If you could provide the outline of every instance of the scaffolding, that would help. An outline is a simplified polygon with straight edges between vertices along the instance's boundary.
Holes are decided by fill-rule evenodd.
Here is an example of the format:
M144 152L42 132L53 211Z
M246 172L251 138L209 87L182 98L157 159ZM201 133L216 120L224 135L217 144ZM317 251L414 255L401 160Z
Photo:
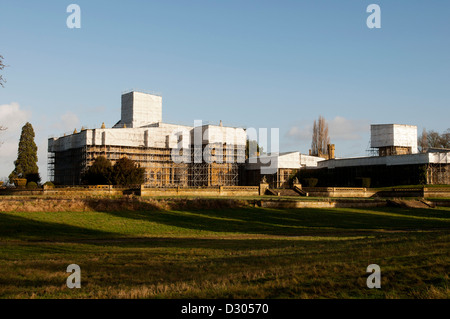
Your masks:
M84 172L95 160L99 156L103 156L110 160L113 166L121 157L126 157L137 163L140 167L145 169L144 184L158 187L188 186L187 171L188 167L186 163L176 163L171 160L171 149L165 148L132 147L128 146L117 146L105 145L103 146L89 146L86 151L86 161L82 164Z
M378 148L376 148L371 146L372 144L371 139L369 139L368 145L366 149L366 155L370 157L379 156L379 152Z
M55 157L55 153L53 152L48 152L47 163L47 171L48 179L51 181L55 180L54 179L55 173L54 175Z
M436 158L434 162L427 165L427 183L430 184L438 184L436 185L450 184L450 167L448 159L449 159L449 155L446 153L439 153L432 153Z
M48 172L49 180L57 184L68 185L76 185L80 183L81 174L84 172L84 164L86 155L85 154L85 146L80 148L71 149L59 152L48 152L48 164L47 168Z
M121 95L121 120L111 128L87 129L83 127L81 131L74 130L73 134L65 135L59 138L49 138L48 150L49 154L48 163L48 170L50 178L57 184L72 185L80 184L82 176L93 163L97 157L104 156L113 164L122 157L126 157L136 162L140 167L145 169L144 184L153 187L175 187L228 186L238 185L238 178L240 163L244 163L245 155L246 134L244 129L228 127L221 125L200 125L188 126L162 123L162 96L141 92L133 91ZM180 147L183 151L182 161L175 161L172 157L172 152ZM206 152L210 146L214 146L212 152ZM185 149L189 151L188 155L184 154Z
M224 155L213 153L211 158L202 158L205 147L191 147L191 160L187 162L177 163L172 160L172 148L158 148L105 145L96 145L56 152L49 152L48 163L49 178L56 184L67 185L76 185L81 183L81 177L93 163L97 157L102 156L110 160L113 166L121 157L126 157L132 160L145 170L144 185L151 187L197 187L220 186L237 186L239 182L239 159L245 152L245 147L229 146ZM222 160L217 157L223 156Z

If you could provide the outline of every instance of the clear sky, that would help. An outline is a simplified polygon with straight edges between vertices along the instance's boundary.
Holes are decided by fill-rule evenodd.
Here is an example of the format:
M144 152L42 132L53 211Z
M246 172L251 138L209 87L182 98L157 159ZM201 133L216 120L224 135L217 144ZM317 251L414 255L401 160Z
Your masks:
M441 132L450 127L450 2L439 0L418 1L410 0L340 0L252 1L248 0L170 1L81 1L10 1L0 0L0 52L8 66L2 73L8 82L0 90L0 125L8 126L8 131L0 134L0 179L12 172L21 127L29 120L35 129L40 171L43 181L47 180L47 137L81 129L83 125L91 128L100 127L101 123L112 126L120 119L120 96L125 90L136 89L157 92L163 95L163 122L192 125L195 119L232 126L280 129L280 150L308 152L311 141L312 122L321 114L329 122L331 142L336 144L336 156L365 156L369 141L370 124L392 123L417 125L419 134L424 127ZM73 2L81 7L81 29L68 29L66 7ZM366 24L368 4L377 3L381 9L381 29L369 29Z

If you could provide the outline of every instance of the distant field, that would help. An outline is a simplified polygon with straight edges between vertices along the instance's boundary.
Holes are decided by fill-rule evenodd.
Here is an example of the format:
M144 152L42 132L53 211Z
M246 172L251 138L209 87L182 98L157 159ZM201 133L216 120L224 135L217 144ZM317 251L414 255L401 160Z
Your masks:
M426 209L386 208L372 209L278 209L248 208L128 211L106 212L0 212L0 298L449 298L450 248L450 208ZM382 289L367 289L366 284L368 264L377 264L381 267ZM81 289L66 288L67 266L74 263L81 267Z

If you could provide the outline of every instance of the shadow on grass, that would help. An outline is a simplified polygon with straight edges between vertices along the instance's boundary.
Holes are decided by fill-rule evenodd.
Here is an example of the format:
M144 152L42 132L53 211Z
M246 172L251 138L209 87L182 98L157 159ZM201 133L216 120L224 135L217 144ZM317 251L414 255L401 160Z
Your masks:
M394 208L384 207L379 207L381 208L372 209L373 211L382 212L393 213L406 216L413 217L438 218L450 220L450 209L448 208L409 208L402 208L398 207Z
M21 217L3 213L0 213L0 235L2 239L21 240L39 240L43 241L47 240L52 241L57 240L62 238L67 239L94 238L105 237L112 237L117 236L117 234L75 226L50 222L37 221Z
M233 236L265 235L278 236L335 236L339 237L352 236L366 236L375 234L381 231L416 230L449 230L450 226L450 210L387 208L357 209L314 209L310 208L294 209L245 208L241 207L217 209L156 210L151 206L151 210L119 211L113 211L103 212L106 222L109 215L125 220L129 219L144 223L148 223L159 224L197 232L183 234L182 230L176 230L180 237L190 238L194 237L203 238L213 235L207 233L233 233ZM0 213L0 237L4 239L50 241L81 242L88 238L94 244L96 239L100 239L99 244L103 244L101 240L110 239L137 237L145 237L149 235L144 232L123 234L119 232L85 228L81 226L73 226L56 222L38 221L6 213ZM165 236L163 229L158 233L153 231L154 238L161 237L173 237ZM242 238L247 240L252 238Z
M450 225L450 221L433 219L421 216L424 212L416 214L412 211L400 210L397 215L397 209L381 210L371 209L357 210L335 209L286 209L282 210L259 208L234 208L230 209L209 210L151 211L106 212L113 216L157 223L199 231L224 232L250 234L257 234L291 236L323 236L336 235L343 236L347 234L367 234L371 231L384 230L415 230L448 229Z

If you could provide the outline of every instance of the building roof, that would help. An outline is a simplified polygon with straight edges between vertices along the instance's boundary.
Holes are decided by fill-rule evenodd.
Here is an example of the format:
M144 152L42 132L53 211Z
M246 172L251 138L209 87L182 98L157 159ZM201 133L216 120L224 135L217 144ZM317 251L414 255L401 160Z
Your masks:
M273 154L251 157L246 160L246 169L251 170L261 170L261 174L270 174L275 173L277 169L285 168L286 169L299 169L303 167L316 167L318 162L325 160L320 157L313 156L302 154L298 151L292 151L290 152L285 152Z
M327 168L331 169L341 167L373 166L380 165L390 166L399 165L416 165L433 163L438 164L446 164L450 163L450 152L436 153L428 152L430 153L423 153L402 155L384 156L363 157L326 160L318 163L318 168Z

